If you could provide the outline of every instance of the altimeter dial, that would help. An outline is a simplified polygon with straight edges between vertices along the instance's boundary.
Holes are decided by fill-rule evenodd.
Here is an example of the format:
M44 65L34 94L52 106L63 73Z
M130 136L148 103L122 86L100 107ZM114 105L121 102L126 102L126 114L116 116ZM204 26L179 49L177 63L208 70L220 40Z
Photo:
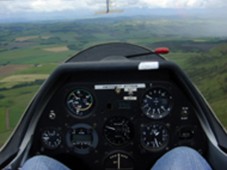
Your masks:
M167 147L169 140L169 133L167 128L164 124L160 123L153 123L155 124L141 125L141 143L143 147L147 150L152 151L158 151L163 149L166 147Z

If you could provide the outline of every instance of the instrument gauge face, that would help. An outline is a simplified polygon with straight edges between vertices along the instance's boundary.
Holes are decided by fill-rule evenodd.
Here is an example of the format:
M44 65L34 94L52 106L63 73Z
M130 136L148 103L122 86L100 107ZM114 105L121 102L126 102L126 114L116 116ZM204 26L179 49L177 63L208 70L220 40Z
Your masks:
M88 154L93 149L95 149L98 143L98 137L96 132L94 128L91 126L90 125L81 123L82 124L77 124L71 127L68 132L66 136L67 144L75 153L84 154Z
M118 116L110 118L105 124L104 127L104 133L105 137L109 143L114 144L112 145L120 146L126 144L132 139L133 135L133 130L132 126L130 122L127 118L119 116Z
M67 97L67 102L66 100L67 107L72 115L75 117L79 118L83 118L89 116L94 105L94 99L92 95L89 91L82 89L74 89Z
M56 149L61 143L62 142L62 138L60 132L56 129L46 129L48 130L44 130L41 134L41 138L42 144L43 144L45 148L52 149Z
M134 164L132 158L127 154L119 152L111 154L106 158L105 163L105 169L108 170L112 169L112 170L116 169L115 170L121 169L122 170L132 170L134 169L134 165L132 164Z
M143 112L148 118L155 119L160 119L166 117L170 112L172 108L173 104L173 98L169 93L168 91L162 88L153 88L148 91L147 91L143 97L142 101L141 108Z
M152 151L159 151L167 147L169 140L169 133L167 127L163 124L159 123L155 123L155 124L142 125L141 128L141 143L143 147L147 150Z

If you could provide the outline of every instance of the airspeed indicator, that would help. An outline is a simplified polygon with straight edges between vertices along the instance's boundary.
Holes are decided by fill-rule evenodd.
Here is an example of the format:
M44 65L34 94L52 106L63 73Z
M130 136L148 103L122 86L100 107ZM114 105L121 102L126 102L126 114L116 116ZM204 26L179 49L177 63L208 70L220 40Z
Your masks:
M147 91L143 97L142 101L141 108L144 114L149 118L156 119L160 119L166 117L170 112L172 108L173 104L173 98L169 93L168 91L162 88L153 88L148 91Z

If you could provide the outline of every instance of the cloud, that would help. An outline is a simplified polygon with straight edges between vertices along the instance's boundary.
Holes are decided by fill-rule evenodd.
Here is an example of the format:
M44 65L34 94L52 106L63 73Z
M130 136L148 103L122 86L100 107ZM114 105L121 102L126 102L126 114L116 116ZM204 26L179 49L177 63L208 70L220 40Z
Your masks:
M106 0L0 0L0 13L4 13L4 14L16 12L50 12L70 10L86 9L95 11L96 10L102 10L106 8ZM226 0L110 0L112 8L116 8L125 9L134 7L147 8L203 8L217 8L226 6Z
M202 8L213 7L217 8L221 7L226 4L225 0L158 0L160 1L154 0L138 0L138 5L152 8L154 7L169 8Z
M71 10L75 9L75 4L73 4L73 1L69 1L55 0L56 1L50 0L37 0L30 2L30 6L34 11L39 12L49 12L56 11ZM81 7L83 7L83 5L80 0L78 3L77 1L77 5Z

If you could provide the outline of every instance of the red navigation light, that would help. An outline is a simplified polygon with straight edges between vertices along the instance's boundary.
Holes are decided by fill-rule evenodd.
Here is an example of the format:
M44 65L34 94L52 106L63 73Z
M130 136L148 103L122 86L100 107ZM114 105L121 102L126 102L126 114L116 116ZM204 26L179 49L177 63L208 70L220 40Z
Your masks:
M154 52L157 54L168 54L170 50L168 49L170 48L163 47L159 47L161 48L156 48Z

